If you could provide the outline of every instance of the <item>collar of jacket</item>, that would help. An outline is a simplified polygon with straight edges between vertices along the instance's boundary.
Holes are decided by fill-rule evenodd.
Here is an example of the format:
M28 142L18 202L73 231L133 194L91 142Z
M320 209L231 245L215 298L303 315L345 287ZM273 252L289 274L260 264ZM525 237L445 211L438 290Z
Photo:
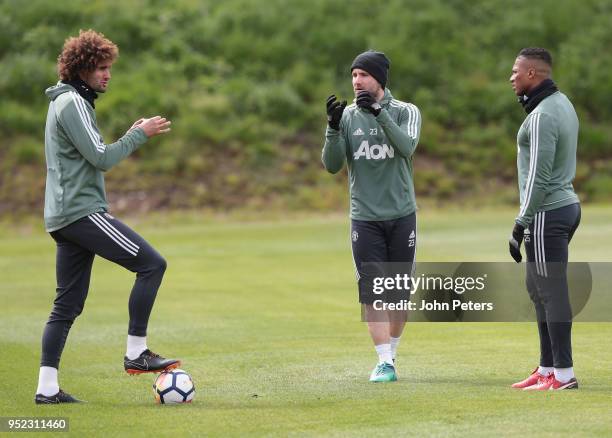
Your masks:
M385 88L384 93L384 95L380 102L379 102L381 106L387 106L393 99L393 97L389 89L387 88Z
M550 79L544 79L538 86L533 89L527 94L519 97L518 100L525 110L527 114L530 114L537 106L542 100L558 91L558 88L554 82Z
M95 105L94 101L99 95L85 82L82 79L78 78L70 81L61 81L62 83L67 84L73 87L79 94L82 97L95 109Z

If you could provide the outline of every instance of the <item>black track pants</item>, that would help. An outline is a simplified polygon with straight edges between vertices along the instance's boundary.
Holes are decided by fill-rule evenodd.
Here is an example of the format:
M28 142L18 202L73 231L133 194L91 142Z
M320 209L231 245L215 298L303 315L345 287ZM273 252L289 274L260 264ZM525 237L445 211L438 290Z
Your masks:
M531 299L535 305L539 331L541 356L540 366L566 368L573 367L571 341L572 313L570 304L567 277L568 246L580 222L581 212L579 203L552 210L537 213L525 236L525 245L527 256L527 288Z
M149 317L166 267L165 259L141 237L127 226L107 213L102 212L89 215L59 230L50 233L57 245L56 266L57 292L51 313L43 333L41 366L58 367L62 351L69 331L76 317L82 312L88 292L92 266L96 254L136 273L136 280L133 286L129 300L129 325L128 334L136 336L145 336Z

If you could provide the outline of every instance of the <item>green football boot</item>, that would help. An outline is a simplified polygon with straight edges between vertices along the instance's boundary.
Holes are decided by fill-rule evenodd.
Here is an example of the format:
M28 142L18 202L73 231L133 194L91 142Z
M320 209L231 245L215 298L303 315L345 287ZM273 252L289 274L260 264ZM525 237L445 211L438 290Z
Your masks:
M382 362L377 365L372 372L370 378L370 382L390 382L397 381L397 377L394 365L386 362Z

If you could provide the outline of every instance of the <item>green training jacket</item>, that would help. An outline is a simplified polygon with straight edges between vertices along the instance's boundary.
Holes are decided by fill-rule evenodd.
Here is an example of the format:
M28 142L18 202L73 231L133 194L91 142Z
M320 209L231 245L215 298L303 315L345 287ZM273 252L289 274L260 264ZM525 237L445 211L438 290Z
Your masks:
M383 108L377 117L353 104L346 107L341 120L339 130L331 129L328 125L322 153L322 161L326 169L331 173L336 173L341 170L346 160L348 166L350 199L350 217L357 220L378 221L396 219L411 214L417 210L413 182L413 170L412 157L419 140L421 124L420 112L415 105L394 99L390 91L386 89L380 104Z
M72 86L59 82L58 84L47 89L46 94L50 100L45 129L45 151L47 167L44 214L45 227L48 232L60 229L83 217L96 212L107 211L108 205L106 198L103 173L129 155L148 139L141 128L136 128L128 132L115 143L105 145L97 127L94 109Z
M521 206L516 222L526 227L532 222L535 213L559 208L579 202L572 184L576 171L576 157L579 123L574 107L564 93L557 91L543 100L526 118L517 134L518 153L517 157L518 179Z

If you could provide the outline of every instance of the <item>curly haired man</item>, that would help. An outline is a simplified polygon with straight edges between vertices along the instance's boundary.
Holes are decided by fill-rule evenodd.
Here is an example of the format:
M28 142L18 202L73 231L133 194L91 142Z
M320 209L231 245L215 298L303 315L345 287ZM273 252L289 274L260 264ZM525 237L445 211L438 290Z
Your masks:
M45 128L45 150L47 169L44 215L45 227L56 243L56 266L57 288L52 310L42 337L42 354L38 385L35 397L35 404L73 403L81 401L61 390L58 381L58 367L67 336L76 317L82 312L88 292L93 261L96 254L137 274L129 299L129 324L124 368L129 373L158 372L180 366L180 361L162 357L148 350L146 336L149 316L166 268L165 259L141 237L127 226L109 214L104 185L104 173L129 155L151 137L169 132L171 122L160 116L138 119L124 135L114 143L105 143L96 124L95 101L99 93L105 93L111 78L111 68L118 55L118 47L101 34L89 29L67 39L57 62L60 81L45 91L50 101Z

